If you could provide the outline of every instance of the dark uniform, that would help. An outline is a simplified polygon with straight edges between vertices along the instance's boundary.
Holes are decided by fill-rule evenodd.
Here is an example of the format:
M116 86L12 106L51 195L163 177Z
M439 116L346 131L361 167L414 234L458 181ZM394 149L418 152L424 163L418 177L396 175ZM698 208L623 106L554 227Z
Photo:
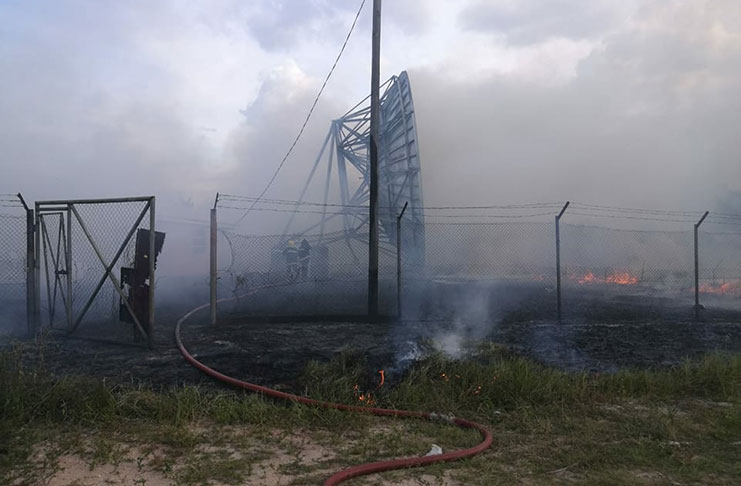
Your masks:
M306 239L303 239L298 250L298 256L300 264L300 274L303 279L308 277L310 258L312 247Z
M285 256L287 267L287 269L289 276L295 277L299 271L298 248L293 240L289 240L286 247L283 251L283 255Z

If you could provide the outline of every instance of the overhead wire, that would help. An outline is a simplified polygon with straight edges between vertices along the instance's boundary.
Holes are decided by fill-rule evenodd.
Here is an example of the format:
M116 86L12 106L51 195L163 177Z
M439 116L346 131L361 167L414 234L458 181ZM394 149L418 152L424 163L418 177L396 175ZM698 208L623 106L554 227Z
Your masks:
M316 96L298 133L267 184L261 192L257 200L253 204L234 224L241 222L250 212L252 208L262 198L272 185L301 137L327 84L344 52L351 35L354 29L365 4L366 0L362 0L359 8L355 16L349 31L333 64L324 80L324 81Z

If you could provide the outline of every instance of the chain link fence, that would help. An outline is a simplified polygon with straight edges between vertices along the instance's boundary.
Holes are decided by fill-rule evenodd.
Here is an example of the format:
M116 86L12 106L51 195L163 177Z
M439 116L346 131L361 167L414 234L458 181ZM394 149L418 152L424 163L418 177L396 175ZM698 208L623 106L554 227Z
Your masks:
M7 333L17 333L26 328L26 254L27 234L26 211L17 196L9 194L0 194L0 334Z
M702 301L715 303L720 299L726 302L735 301L741 308L741 231L728 228L712 222L708 222L701 227L698 232L699 252L699 291Z
M533 213L533 206L519 208L520 213L498 209L498 214L457 215L449 212L435 220L426 213L427 223L410 231L411 221L402 220L401 235L424 234L423 245L415 246L402 236L400 265L397 276L396 246L387 242L382 247L380 267L380 306L388 316L398 312L396 277L401 279L402 306L405 318L453 318L464 315L478 319L552 319L558 317L556 304L561 294L564 317L602 320L650 318L661 316L691 316L694 302L695 279L693 226L702 213L671 212L668 216L645 210L616 210L576 204L575 214L560 222L560 289L557 280L556 224L553 219L560 207L537 206L536 211L553 210ZM254 299L244 299L241 310L255 315L284 314L315 315L362 313L367 310L367 234L349 238L342 232L321 236L249 236L225 230L231 257L230 267L219 275L219 297L232 297L264 286L271 290ZM709 220L699 233L699 292L704 303L732 308L741 302L741 232L721 231ZM298 262L294 275L286 249L292 244L299 245L305 237L312 250L310 268L304 271ZM495 222L486 221L486 217L500 219Z
M562 252L562 272L564 285L573 291L583 288L598 288L606 292L630 291L651 289L657 291L663 291L690 298L693 285L693 231L662 231L632 230L583 225L561 224Z
M221 307L226 310L246 315L360 315L367 311L368 248L366 235L361 234L350 236L340 233L288 236L275 235L265 236L250 236L231 231L220 231L228 244L230 256L229 267L218 273L218 298L235 297L232 302ZM382 245L379 261L380 300L387 304L380 307L383 312L396 312L390 307L394 303L395 288L395 250L390 245ZM259 298L242 298L258 287L261 291Z

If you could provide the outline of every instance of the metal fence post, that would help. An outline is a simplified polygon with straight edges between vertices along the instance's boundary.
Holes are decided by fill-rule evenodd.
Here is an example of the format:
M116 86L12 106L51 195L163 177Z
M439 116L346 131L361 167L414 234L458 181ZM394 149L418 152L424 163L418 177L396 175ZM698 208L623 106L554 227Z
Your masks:
M66 299L67 303L66 307L67 327L67 332L72 332L74 324L73 297L73 277L72 254L72 216L69 204L67 204L65 214L67 219L66 222L66 246L65 259L66 281L67 290Z
M34 211L29 208L21 194L18 192L17 196L24 208L26 213L26 309L26 321L28 336L32 337L34 333L35 291L35 242L34 219Z
M150 279L149 283L148 308L148 325L146 330L148 337L148 343L150 347L154 345L155 310L155 287L156 280L155 276L156 268L155 262L156 258L156 254L155 207L155 196L152 196L149 202L150 221L149 222L149 273Z
M34 204L34 209L32 235L33 243L33 248L31 249L31 244L28 245L33 254L33 274L32 278L33 282L32 315L32 325L33 329L32 333L36 333L40 329L41 319L41 290L40 267L40 215L38 202Z
M556 247L556 276L557 298L557 319L560 324L562 317L561 281L560 252L560 220L571 202L567 201L558 215L555 216L555 225Z
M699 258L698 235L698 231L700 226L709 214L709 211L706 211L698 222L694 226L694 281L695 299L694 310L695 320L699 320L700 315L700 311L702 308L699 302Z
M210 212L210 321L211 325L216 325L217 315L217 229L217 211L216 206L218 202L218 193L214 205Z
M404 205L400 213L397 218L396 225L396 255L397 259L396 263L397 277L397 318L402 318L402 292L401 269L401 220L408 205L408 200Z

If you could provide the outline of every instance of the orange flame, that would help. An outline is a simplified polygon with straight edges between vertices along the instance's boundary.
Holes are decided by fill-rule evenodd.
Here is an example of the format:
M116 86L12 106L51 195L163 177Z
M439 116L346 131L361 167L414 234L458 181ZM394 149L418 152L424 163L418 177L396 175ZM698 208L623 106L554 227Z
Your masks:
M361 392L358 384L353 385L353 391L354 397L358 399L362 404L373 405L375 404L375 400L372 393L369 392L365 393Z
M741 281L737 281L733 282L726 282L722 284L718 285L704 283L700 285L699 290L702 293L729 296L737 296L741 297Z
M576 276L571 278L575 279L579 284L592 283L608 283L620 285L634 285L639 282L639 278L627 272L615 272L610 274L603 278L596 275L590 271L582 276Z
M597 282L600 280L591 272L589 272L580 278L578 276L577 279L578 283L582 284L585 283L590 283Z
M384 385L385 381L385 371L383 370L379 370L378 373L379 373L381 378L380 381L379 386L378 384L377 389L381 388Z
M626 272L620 272L609 275L606 280L609 283L614 283L620 285L633 285L638 283L638 278L633 276Z

